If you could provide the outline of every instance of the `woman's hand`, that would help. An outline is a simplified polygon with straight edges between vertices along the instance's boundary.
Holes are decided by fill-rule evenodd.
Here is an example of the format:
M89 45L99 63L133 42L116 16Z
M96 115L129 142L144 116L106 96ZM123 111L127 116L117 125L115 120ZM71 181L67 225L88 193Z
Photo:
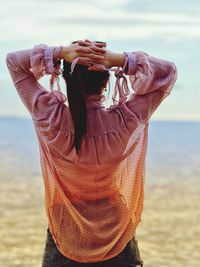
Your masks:
M61 54L61 58L70 63L72 63L74 59L78 57L80 58L79 63L79 64L84 65L90 66L92 62L93 63L99 63L101 62L99 61L104 59L105 50L103 47L104 45L105 44L92 42L86 39L84 40L86 41L80 40L78 40L77 43L74 43L68 46L62 48Z
M123 67L124 63L125 63L125 59L123 55L123 54L118 53L114 53L107 49L105 49L104 58L100 59L96 63L102 64L107 68L111 68L115 66L119 67ZM96 70L95 66L91 66L87 69L90 70ZM95 47L91 47L91 48L94 52L99 50L98 49Z

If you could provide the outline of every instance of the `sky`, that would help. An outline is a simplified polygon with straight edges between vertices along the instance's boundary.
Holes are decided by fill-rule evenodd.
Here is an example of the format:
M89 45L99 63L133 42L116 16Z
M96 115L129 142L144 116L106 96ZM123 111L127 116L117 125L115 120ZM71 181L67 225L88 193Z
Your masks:
M87 38L91 40L101 40L107 42L107 48L114 52L121 53L125 51L130 52L139 51L143 51L153 56L172 61L176 64L178 71L178 79L169 97L166 98L153 115L151 119L158 120L200 120L200 82L199 78L200 72L200 55L199 51L200 43L200 1L196 0L185 1L177 0L159 1L161 0L99 0L53 0L10 0L8 1L0 0L1 9L0 10L0 62L1 66L0 77L0 116L31 117L23 104L14 87L5 62L6 54L9 52L24 49L31 48L35 45L41 43L51 46L64 45L68 45L74 40ZM49 77L46 77L41 80L42 85L48 88L49 82ZM65 93L65 87L61 80L62 91ZM111 84L114 85L113 75L111 77Z

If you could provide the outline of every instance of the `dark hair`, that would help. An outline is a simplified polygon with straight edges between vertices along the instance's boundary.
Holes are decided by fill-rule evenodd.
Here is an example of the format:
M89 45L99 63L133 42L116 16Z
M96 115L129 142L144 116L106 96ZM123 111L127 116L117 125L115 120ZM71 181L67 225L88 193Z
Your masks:
M84 65L76 64L74 71L70 75L71 67L71 63L67 62L68 61L63 60L63 71L62 75L66 83L67 94L69 105L69 107L71 114L74 126L74 138L73 147L74 145L77 153L78 153L80 149L83 136L86 134L87 118L87 108L85 99L85 95L102 94L103 89L106 85L109 79L110 75L109 71L88 71L88 67ZM109 88L109 94L110 92L110 86Z

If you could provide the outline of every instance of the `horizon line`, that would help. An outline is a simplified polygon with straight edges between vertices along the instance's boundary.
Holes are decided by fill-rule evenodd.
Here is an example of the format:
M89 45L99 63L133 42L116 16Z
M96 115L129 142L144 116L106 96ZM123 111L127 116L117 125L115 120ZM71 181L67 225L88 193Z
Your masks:
M150 118L149 123L154 122L200 122L200 117L199 119L191 118L192 119L183 118L167 119L162 118L158 119L151 119ZM30 117L26 116L20 116L4 115L0 115L0 119L19 119L20 121L20 119L24 120L22 119L28 120L32 120L31 115Z

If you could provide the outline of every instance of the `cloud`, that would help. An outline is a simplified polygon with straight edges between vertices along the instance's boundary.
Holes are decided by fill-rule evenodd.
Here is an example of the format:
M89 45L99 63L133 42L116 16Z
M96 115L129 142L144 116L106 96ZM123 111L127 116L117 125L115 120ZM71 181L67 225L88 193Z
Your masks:
M199 0L189 0L191 1L175 0L162 1L158 0L137 0L131 1L133 0L127 0L126 6L125 4L124 6L124 10L128 13L136 10L142 12L151 12L162 13L164 12L174 14L180 14L182 13L194 15L199 15L200 9L200 4Z
M122 39L125 40L134 40L138 39L145 40L152 37L157 38L161 36L167 40L177 41L186 38L200 38L200 17L197 15L193 15L177 12L178 13L164 11L162 7L167 3L161 5L159 1L154 1L149 0L137 1L120 0L110 1L105 0L99 1L95 0L61 1L41 1L35 0L29 1L21 0L3 3L0 13L1 17L0 31L2 36L8 41L29 40L33 42L37 40L42 40L53 41L55 37L62 40L65 31L68 39L73 39L89 37L101 39L116 40ZM160 6L161 13L155 12L156 9L145 11L140 11L141 6Z

